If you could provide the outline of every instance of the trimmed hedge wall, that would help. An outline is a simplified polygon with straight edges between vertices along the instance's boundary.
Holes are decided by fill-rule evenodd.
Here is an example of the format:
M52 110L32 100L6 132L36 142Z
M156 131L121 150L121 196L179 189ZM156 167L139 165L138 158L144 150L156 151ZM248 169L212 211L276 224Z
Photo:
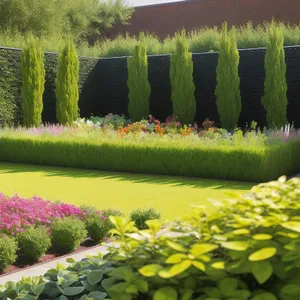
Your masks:
M80 57L80 77L79 81L80 93L79 105L82 117L87 117L91 115L103 115L109 113L127 114L128 104L127 69L127 57L99 59ZM240 50L240 62L239 73L241 80L242 111L238 125L244 126L246 122L256 121L262 126L266 125L266 113L260 99L264 93L264 79L265 75L264 64L265 48ZM218 57L218 53L193 54L194 68L194 80L196 87L196 94L197 106L196 119L197 123L202 123L204 119L208 117L213 120L219 121L216 105L216 98L214 93L216 84L216 69ZM160 55L158 56L149 56L149 80L152 90L150 98L150 108L153 115L161 119L172 114L171 87L169 75L170 59L168 55ZM5 94L5 101L13 106L13 120L16 124L21 120L20 111L21 99L20 90L21 86L20 61L20 50L16 49L0 48L0 91L0 95ZM300 127L300 46L285 47L286 55L288 91L288 122L294 122L296 127ZM43 117L43 122L55 122L55 77L57 66L57 53L45 53L46 80Z
M16 137L2 136L0 140L0 161L4 162L25 163L40 165L95 169L126 172L200 177L258 182L276 179L283 174L290 175L299 170L300 166L300 141L293 141L275 145L262 147L246 147L232 146L188 147L181 145L148 144L125 142L99 142L91 140L50 138Z

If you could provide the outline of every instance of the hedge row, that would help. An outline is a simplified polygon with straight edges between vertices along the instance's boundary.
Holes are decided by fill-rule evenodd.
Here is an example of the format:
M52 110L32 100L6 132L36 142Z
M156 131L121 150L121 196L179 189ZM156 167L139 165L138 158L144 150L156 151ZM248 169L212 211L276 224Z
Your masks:
M174 143L169 145L165 143L138 143L119 141L96 142L92 140L43 138L39 137L34 138L26 137L14 137L2 136L0 140L0 161L25 163L66 167L87 168L114 171L170 175L191 176L259 182L276 178L283 174L287 175L300 170L300 141L283 142L268 146L207 146L187 146L183 143L179 144Z

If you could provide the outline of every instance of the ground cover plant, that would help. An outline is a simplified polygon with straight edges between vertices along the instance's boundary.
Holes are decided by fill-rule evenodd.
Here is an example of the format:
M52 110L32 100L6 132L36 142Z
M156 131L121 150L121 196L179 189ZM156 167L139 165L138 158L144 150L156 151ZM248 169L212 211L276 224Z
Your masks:
M152 174L192 176L257 182L266 179L273 179L285 173L290 174L299 170L299 131L293 130L288 126L286 130L260 132L254 124L253 130L228 132L224 129L210 128L206 130L200 129L197 125L189 126L178 123L175 118L168 118L164 124L150 117L149 121L142 121L123 126L115 130L114 125L102 127L90 121L85 124L80 122L74 127L53 126L36 128L29 130L22 129L1 131L0 138L2 145L0 152L0 159L4 162L16 162L67 167L89 168L113 171L148 173Z
M191 215L187 215L169 227L173 235L160 233L162 223L158 220L148 221L149 230L138 231L130 220L120 217L110 217L115 226L111 233L118 235L120 247L102 257L90 257L78 262L69 260L69 266L65 267L61 265L36 278L25 278L17 283L9 282L0 290L0 296L5 300L32 296L41 299L57 299L64 296L68 299L86 299L90 298L122 300L141 299L171 299L201 300L218 299L257 300L300 300L299 279L299 215L300 179L295 178L288 181L282 176L278 181L260 184L252 188L251 192L222 202L213 202L218 209L214 213L207 214L205 208L197 208Z

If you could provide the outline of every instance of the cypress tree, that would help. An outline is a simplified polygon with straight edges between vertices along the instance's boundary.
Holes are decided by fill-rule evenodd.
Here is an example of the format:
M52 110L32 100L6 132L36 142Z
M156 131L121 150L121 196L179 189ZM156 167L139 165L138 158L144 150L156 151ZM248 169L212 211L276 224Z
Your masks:
M222 27L218 64L216 71L217 77L217 84L215 94L217 99L216 101L218 113L220 117L221 126L227 130L231 130L235 128L237 123L238 122L242 107L239 85L240 85L240 80L238 72L239 60L239 54L235 37L235 31L233 28L228 34L227 27L227 23L225 22Z
M149 114L149 100L151 89L148 79L148 60L146 50L146 48L141 41L139 44L135 46L134 53L133 57L128 57L127 62L128 75L128 79L127 83L129 90L129 102L128 111L133 121L139 121L144 118L148 118Z
M78 86L79 76L79 62L74 43L72 41L68 41L59 56L57 77L56 82L56 116L58 121L62 124L70 124L78 118L79 114L78 102L79 98L79 90Z
M188 48L188 44L185 31L184 30L180 33L176 33L176 48L175 52L171 55L170 60L170 78L171 82L172 90L171 96L173 104L173 113L178 119L182 124L190 124L194 122L196 111L195 90L195 86L193 80L193 66L192 53L189 52Z
M33 37L30 37L28 41L26 46L22 52L21 61L22 85L22 101L23 121L23 125L27 127L36 127L40 125L42 121L43 100L44 86L45 80L44 57L44 53L39 45Z
M268 127L275 127L279 128L283 126L287 123L287 106L288 102L287 97L287 92L286 71L285 54L283 46L284 44L284 37L282 28L280 27L273 21L271 25L268 29L268 38L265 59L265 70L266 74L265 78L264 87L265 94L262 98L262 103L267 113L267 121Z

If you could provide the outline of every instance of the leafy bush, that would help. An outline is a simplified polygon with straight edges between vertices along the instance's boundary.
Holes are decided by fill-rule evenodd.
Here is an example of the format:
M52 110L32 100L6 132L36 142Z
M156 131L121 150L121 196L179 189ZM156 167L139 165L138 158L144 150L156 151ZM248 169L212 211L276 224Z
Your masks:
M193 80L193 66L192 53L188 52L188 47L185 30L180 33L177 33L176 38L176 48L175 53L172 54L170 60L170 78L171 82L172 90L171 98L173 103L173 114L178 117L179 122L186 124L191 124L194 122L196 111L195 90L195 86Z
M33 227L29 227L17 236L17 240L20 251L28 261L33 262L38 261L41 256L44 255L51 245L51 240L48 233L47 229L43 227L39 227L35 228Z
M13 238L3 235L4 236L0 236L0 273L4 271L7 267L15 262L17 257L16 253L17 251L17 244L14 238ZM1 293L0 291L0 295L1 297Z
M80 220L73 217L67 217L63 219L58 219L54 221L51 225L51 233L52 245L55 250L60 253L67 253L73 251L79 247L85 240L87 236L87 232L85 228L85 223Z
M242 107L239 85L240 85L240 80L238 72L239 60L239 54L236 43L234 29L228 34L227 29L227 23L223 24L221 37L218 64L216 72L217 74L217 84L215 92L217 99L216 103L222 127L228 130L233 130L238 122Z
M69 41L65 46L59 56L58 69L56 83L56 116L58 121L62 124L71 124L78 118L79 114L78 102L79 98L78 81L79 83L79 62L74 43Z
M213 128L205 133L203 138L201 138L202 133L194 135L167 135L162 137L158 134L130 134L123 137L106 129L102 132L98 130L80 131L74 135L74 129L66 129L62 135L34 134L30 132L6 131L0 132L0 161L7 162L15 162L81 168L90 168L103 170L154 174L192 176L226 179L252 181L257 182L277 178L282 174L292 174L299 171L300 165L300 158L298 154L300 150L299 134L296 130L294 138L291 133L278 131L274 132L274 137L260 133L246 133L244 138L242 131L238 131L231 135L223 130L217 130Z
M109 235L109 231L114 227L109 218L109 216L121 216L123 215L119 210L109 209L104 210L98 213L95 209L91 208L83 208L86 212L87 210L85 224L88 235L92 240L98 243L102 242L104 238L108 236Z
M24 126L29 127L35 127L40 125L42 121L43 98L45 79L44 58L44 54L40 46L36 42L34 38L31 38L26 46L22 52L21 65L22 77L22 81L23 121Z
M151 89L148 79L148 58L146 52L146 48L143 42L141 42L135 46L134 55L133 57L128 57L127 60L128 76L129 100L128 112L131 117L133 121L138 121L144 118L145 120L149 115L150 111L149 104L149 100Z
M16 284L7 283L0 295L3 299L15 299L19 296L35 296L41 299L57 299L62 295L70 299L85 299L89 298L123 300L177 299L196 300L223 299L252 300L296 300L300 298L299 281L300 207L298 201L300 197L300 179L295 178L286 182L284 176L277 181L256 185L248 194L220 202L213 202L218 209L207 215L205 208L199 208L170 228L174 234L159 234L162 224L157 220L148 221L149 231L138 231L130 220L119 217L110 218L116 227L112 232L119 235L120 247L105 255L103 259L99 257L88 258L78 262L70 260L71 265L65 270L62 266L48 271L45 275L35 279L24 279Z
M148 229L148 225L145 223L150 220L159 219L160 217L160 213L156 211L152 208L150 209L137 209L133 210L130 214L130 220L134 222L136 227L141 230L146 229Z
M273 22L268 31L268 35L267 48L265 58L265 68L266 72L265 83L265 94L262 99L262 102L267 112L267 122L269 127L279 128L287 124L287 106L288 102L287 97L287 91L286 72L285 53L283 47L284 40L283 29L274 22Z

